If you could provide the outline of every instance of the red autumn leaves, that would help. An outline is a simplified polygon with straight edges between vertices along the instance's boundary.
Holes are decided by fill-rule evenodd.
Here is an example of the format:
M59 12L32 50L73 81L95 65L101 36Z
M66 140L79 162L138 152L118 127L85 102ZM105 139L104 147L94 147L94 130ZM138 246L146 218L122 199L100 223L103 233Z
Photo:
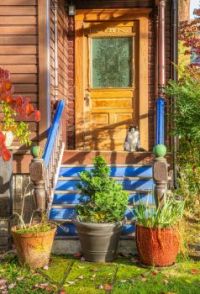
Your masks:
M2 157L4 161L9 161L11 157L11 155L9 151L6 147L5 142L5 136L0 130L0 157Z
M14 87L11 82L10 79L10 75L9 71L5 70L4 70L0 68L0 102L3 102L8 104L13 110L17 115L18 119L23 120L27 120L25 119L30 118L35 121L38 122L40 121L40 112L36 109L35 108L31 102L29 97L17 96L13 95L14 91ZM0 130L0 157L1 155L4 160L9 160L11 156L9 151L8 150L5 145L5 136Z

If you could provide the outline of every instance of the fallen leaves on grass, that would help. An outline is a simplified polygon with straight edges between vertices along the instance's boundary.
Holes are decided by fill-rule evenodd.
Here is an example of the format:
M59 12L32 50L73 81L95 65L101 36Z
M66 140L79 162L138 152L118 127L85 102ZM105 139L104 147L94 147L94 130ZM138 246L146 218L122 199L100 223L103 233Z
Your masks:
M52 287L48 284L50 283L40 283L42 284L37 284L33 287L36 289L42 289L48 291L46 292L51 292L52 291Z
M98 289L101 289L106 291L107 292L111 292L113 288L114 287L110 284L103 284L102 286L102 284L98 286Z
M82 256L83 255L79 252L78 252L73 255L75 258L79 258L79 260Z
M58 294L67 294L67 292L63 289L61 289Z
M191 269L191 274L196 275L200 274L200 270L196 269Z
M16 287L16 283L11 283L8 287L8 289L12 289Z

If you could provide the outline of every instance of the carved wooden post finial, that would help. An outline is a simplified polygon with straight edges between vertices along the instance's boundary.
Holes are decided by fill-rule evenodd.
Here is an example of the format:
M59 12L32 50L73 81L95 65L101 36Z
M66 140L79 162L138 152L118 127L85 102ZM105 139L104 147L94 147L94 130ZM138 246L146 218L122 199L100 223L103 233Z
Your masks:
M45 180L45 172L43 159L39 158L35 158L31 161L29 169L30 171L30 177L32 181L34 184L34 194L36 202L37 209L43 212L46 210L46 205L47 199L46 194L45 183L44 178Z
M166 154L167 149L166 149L165 145L161 144L159 144L154 147L154 151L155 157L153 165L153 177L155 184L155 190L154 188L155 196L156 206L159 207L163 205L165 200L165 196L167 191L168 177L168 164L166 158L164 157Z

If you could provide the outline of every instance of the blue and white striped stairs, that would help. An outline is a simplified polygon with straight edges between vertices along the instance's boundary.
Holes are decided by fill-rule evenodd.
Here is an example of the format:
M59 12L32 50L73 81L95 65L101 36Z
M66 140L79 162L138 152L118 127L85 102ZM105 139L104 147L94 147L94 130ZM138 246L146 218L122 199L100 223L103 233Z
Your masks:
M76 229L72 221L76 215L75 208L76 204L80 203L80 194L77 188L77 185L79 181L79 173L83 171L92 169L92 165L79 165L61 165L59 173L58 181L56 186L52 204L49 215L50 220L58 223L57 237L66 237L77 239L77 234ZM129 191L129 205L125 213L128 222L123 227L122 234L122 238L125 238L133 234L135 230L135 226L130 222L134 215L133 207L139 203L144 202L142 203L154 204L154 200L152 192L153 188L152 169L152 165L140 165L119 164L110 166L111 170L110 176L112 177L122 184L125 190Z

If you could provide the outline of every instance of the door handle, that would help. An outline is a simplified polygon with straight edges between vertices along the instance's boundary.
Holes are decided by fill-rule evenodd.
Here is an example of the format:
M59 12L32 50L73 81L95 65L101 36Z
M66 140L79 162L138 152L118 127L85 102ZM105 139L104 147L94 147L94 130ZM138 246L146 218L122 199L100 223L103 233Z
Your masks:
M90 95L91 94L87 93L84 98L85 103L88 108L90 105Z

